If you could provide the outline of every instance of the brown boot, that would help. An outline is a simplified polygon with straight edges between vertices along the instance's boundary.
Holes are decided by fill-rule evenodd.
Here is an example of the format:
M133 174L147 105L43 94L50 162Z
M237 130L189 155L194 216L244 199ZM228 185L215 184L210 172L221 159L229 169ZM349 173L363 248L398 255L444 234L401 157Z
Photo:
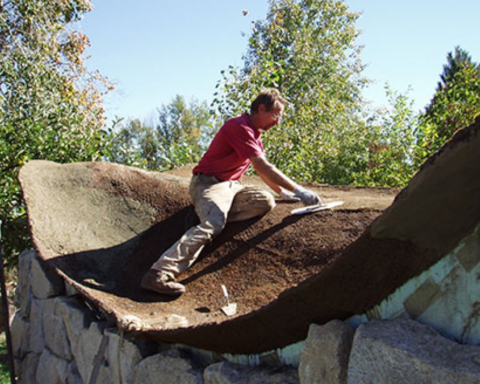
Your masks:
M183 294L186 291L185 286L177 282L173 276L164 272L154 269L150 269L143 277L141 281L141 288L158 293L166 295L172 295L174 296Z

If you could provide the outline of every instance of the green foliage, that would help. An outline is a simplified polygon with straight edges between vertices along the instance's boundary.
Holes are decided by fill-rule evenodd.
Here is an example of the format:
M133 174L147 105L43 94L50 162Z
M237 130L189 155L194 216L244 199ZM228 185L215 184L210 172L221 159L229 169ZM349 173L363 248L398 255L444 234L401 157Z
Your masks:
M299 164L298 173L290 172L303 179L311 177L312 181L329 184L404 187L415 171L412 161L412 155L415 144L414 132L418 124L418 117L413 111L412 103L407 96L394 92L390 88L386 87L388 107L379 108L369 111L366 104L363 105L361 118L355 116L346 124L337 129L327 133L323 132L314 137L304 139L298 146L296 154ZM294 130L296 126L291 126L286 129L289 134ZM285 135L285 142L291 142L292 138ZM279 150L278 141L274 150ZM312 129L313 134L317 133Z
M418 147L416 153L416 162L421 163L430 155L441 147L458 130L471 124L480 113L480 66L472 61L468 53L457 46L454 53L450 52L447 56L447 62L441 75L441 80L438 84L436 92L432 100L423 113L421 125L418 131Z
M412 104L405 95L396 94L387 88L388 107L369 112L367 104L361 99L361 91L369 82L362 77L363 66L360 60L360 49L355 42L358 35L355 25L358 15L349 11L344 2L335 0L271 0L266 20L256 22L241 69L230 67L222 73L223 78L217 85L217 91L212 105L217 116L222 120L246 111L255 94L263 87L276 87L291 102L281 126L270 131L263 138L270 160L287 174L297 179L332 184L354 184L402 187L406 184L420 164L450 138L455 131L470 124L480 112L480 68L471 59L467 52L457 47L454 54L450 53L435 96L423 115L418 117L412 110Z
M336 184L344 184L352 181L349 168L359 162L354 153L362 146L354 140L363 124L358 113L362 107L361 92L367 81L361 75L363 68L360 58L360 49L355 42L358 35L355 25L358 15L349 11L343 1L329 0L272 0L266 20L257 22L249 42L249 50L244 59L244 67L240 70L230 67L219 84L217 96L213 103L216 113L223 119L246 110L250 101L261 87L277 87L290 102L281 126L268 132L264 140L269 159L287 174L298 179Z
M108 137L110 154L108 160L116 163L143 168L147 168L147 159L142 158L143 152L141 151L139 142L143 142L147 132L151 132L151 128L143 125L139 120L130 120L125 122L120 118L116 118L113 122L112 126L109 131Z
M198 161L202 155L206 147L213 135L214 128L211 119L211 114L208 109L206 102L200 103L193 100L188 107L183 97L177 95L169 105L162 105L158 110L158 124L156 128L157 136L159 140L160 157L162 160L161 166L171 169L180 165L190 164Z
M2 357L2 361L0 361L0 384L7 384L11 383L10 370L9 365L6 358L8 355L8 351L5 333L1 333L3 334L0 334L0 356Z
M378 108L371 112L367 112L360 129L356 132L353 141L357 144L348 153L355 153L356 162L348 167L351 179L350 184L358 185L404 187L412 177L416 169L413 163L413 153L416 143L416 139L414 133L418 126L418 115L413 112L413 101L409 100L407 96L393 91L386 85L386 94L388 102L388 107ZM344 154L347 159L349 154Z
M357 102L364 80L359 75L363 68L358 57L360 50L353 44L358 34L353 25L358 15L347 11L347 6L340 1L330 0L271 0L267 19L256 23L249 44L248 52L244 59L244 67L240 70L230 67L228 71L222 71L223 79L217 86L219 90L213 104L222 118L230 117L246 110L250 101L262 87L277 87L296 108L289 118L297 118L308 112L307 121L314 121L318 116L326 121L346 110Z
M167 105L162 105L158 110L158 124L154 127L144 124L137 120L131 120L123 124L119 121L115 122L115 126L111 133L111 155L110 160L115 162L139 167L152 170L165 170L197 162L203 153L206 145L210 140L213 133L213 127L206 103L200 103L194 100L188 106L183 97L178 95Z
M109 89L109 84L97 73L88 73L84 67L83 56L85 46L89 44L87 37L72 28L70 23L79 19L91 6L88 0L51 1L47 0L8 0L2 2L0 9L0 154L2 160L0 167L0 218L3 222L4 230L2 236L7 257L11 261L11 255L25 248L28 237L25 231L25 214L19 185L17 179L19 168L30 159L45 159L62 162L101 159L105 145L103 127L102 93Z

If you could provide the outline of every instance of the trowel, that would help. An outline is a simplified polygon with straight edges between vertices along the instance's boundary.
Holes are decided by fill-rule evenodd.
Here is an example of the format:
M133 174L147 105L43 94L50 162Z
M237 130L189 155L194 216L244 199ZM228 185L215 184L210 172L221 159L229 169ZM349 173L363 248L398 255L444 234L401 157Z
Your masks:
M221 308L222 312L227 316L232 316L236 314L237 307L237 303L230 303L229 298L228 292L226 286L222 284L221 287L225 298L226 304L226 305Z
M295 209L291 211L291 214L296 215L300 215L312 213L333 208L344 204L344 202L342 201L334 201L332 202L315 205L307 206L300 208Z

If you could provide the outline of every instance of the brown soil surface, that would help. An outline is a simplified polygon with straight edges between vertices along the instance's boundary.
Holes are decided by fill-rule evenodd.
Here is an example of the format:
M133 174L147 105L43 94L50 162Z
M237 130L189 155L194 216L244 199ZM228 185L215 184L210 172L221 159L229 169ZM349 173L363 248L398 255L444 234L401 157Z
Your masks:
M220 236L204 250L203 255L180 279L187 287L189 294L169 303L169 310L199 322L222 321L226 318L219 308L225 304L220 286L225 283L229 292L230 300L237 303L237 316L245 315L272 302L283 292L301 283L310 277L319 273L325 266L334 261L348 245L356 240L373 220L390 204L399 190L390 188L360 188L311 184L307 186L317 191L325 201L344 200L344 205L334 209L301 216L291 215L290 211L303 205L299 203L284 203L278 201L274 212L263 217L241 223L229 224ZM165 173L183 177L190 177L192 166ZM245 176L242 182L246 184L255 184L265 186L259 178L252 176ZM158 300L157 295L152 295L152 300ZM192 308L198 313L191 313Z
M183 343L220 352L255 353L284 346L304 338L311 322L323 323L334 318L345 318L369 309L410 278L420 273L452 248L480 219L480 182L469 181L478 176L479 151L475 150L478 126L464 133L427 164L403 193L393 189L342 187L311 185L326 201L343 200L345 204L335 209L302 216L292 216L289 211L301 205L280 203L271 213L257 219L228 225L220 236L207 246L198 261L180 279L186 286L187 292L176 300L140 290L139 281L150 265L195 222L187 191L190 167L167 173L150 173L127 167L103 163L86 163L62 165L41 161L32 162L23 168L20 177L28 211L33 240L41 257L98 308L114 318L122 328L135 328L142 334L159 340ZM223 304L222 284L226 285L233 301L238 305L237 315L228 317L220 311ZM448 202L459 195L459 191L464 191L453 216ZM249 177L243 183L261 183L258 179Z
M119 319L132 314L140 319L145 328L171 328L171 314L187 319L189 328L208 323L219 323L249 314L269 304L284 292L318 273L337 258L347 246L356 240L370 223L390 204L397 193L397 189L340 187L308 185L319 193L325 201L343 200L346 204L334 209L301 216L291 215L290 210L303 206L299 203L289 204L279 201L275 210L264 217L228 225L219 237L206 247L200 258L180 279L186 286L188 292L175 300L139 289L139 280L152 263L197 220L188 198L187 189L191 166L162 174L149 173L118 165L98 163L61 165L47 162L30 163L31 171L21 170L34 241L41 255L99 306ZM225 304L221 284L227 287L231 302L237 303L237 314L229 318L220 310ZM257 177L248 176L242 181L247 184L263 184Z

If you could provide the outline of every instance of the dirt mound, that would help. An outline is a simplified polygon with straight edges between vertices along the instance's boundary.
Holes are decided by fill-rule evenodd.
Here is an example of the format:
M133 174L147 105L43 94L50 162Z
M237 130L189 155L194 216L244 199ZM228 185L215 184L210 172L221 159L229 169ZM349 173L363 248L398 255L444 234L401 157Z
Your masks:
M175 300L139 289L139 282L146 269L196 220L187 194L188 180L189 167L173 173L152 173L109 163L82 163L63 165L41 161L30 162L22 168L20 178L27 206L33 240L40 256L97 307L116 320L122 328L136 328L144 336L164 341L177 342L220 352L255 353L285 346L304 338L311 322L323 323L334 318L345 318L369 309L410 278L423 271L447 252L480 220L479 182L468 182L474 177L478 179L479 151L473 150L478 142L478 125L466 130L425 165L409 186L382 215L399 191L390 189L338 187L311 185L326 201L345 200L345 206L305 216L292 216L289 211L301 205L279 203L274 211L261 218L228 225L222 234L204 250L199 260L181 278L188 292ZM220 284L225 284L238 309L236 316L227 317L219 310L224 303ZM460 217L452 217L451 199L460 197L458 191L464 192L455 211ZM260 183L255 177L244 182Z

